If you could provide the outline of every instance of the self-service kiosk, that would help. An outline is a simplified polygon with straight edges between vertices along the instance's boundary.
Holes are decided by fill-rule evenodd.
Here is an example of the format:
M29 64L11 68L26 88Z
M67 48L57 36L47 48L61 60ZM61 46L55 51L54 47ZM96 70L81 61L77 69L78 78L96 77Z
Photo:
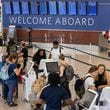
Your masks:
M36 75L33 69L33 67L34 63L32 61L28 61L27 64L25 71L26 73L27 74L23 75L23 90L24 100L28 102L29 100L29 95L31 94L31 90L33 82L36 80Z
M47 77L49 73L54 72L59 72L58 65L58 61L51 59L42 59L40 62L39 69L43 69L43 71L44 69L43 74L45 74ZM40 72L40 74L41 74L41 73Z

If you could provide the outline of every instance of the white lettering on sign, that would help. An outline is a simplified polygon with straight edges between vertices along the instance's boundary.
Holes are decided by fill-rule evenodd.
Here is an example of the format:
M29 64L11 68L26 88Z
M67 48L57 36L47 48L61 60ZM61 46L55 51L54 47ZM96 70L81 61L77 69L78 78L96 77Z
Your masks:
M69 18L68 21L68 25L74 25L74 19L73 18Z
M11 18L9 15L9 20L10 24L29 24L30 26L30 24L34 25L38 24L39 25L58 25L67 26L65 25L72 26L92 26L96 23L95 22L93 18L84 18L86 17L81 18L75 17L77 18L72 17L74 18L70 17L66 18L67 17L62 17L58 18L60 17L55 18L49 17L40 17L34 16L36 17L29 17L31 16L27 17L20 17L22 16L14 17L12 16Z
M9 17L10 24L16 24L17 22L17 17Z
M96 23L95 22L93 18L89 18L88 21L88 26L92 26Z
M80 25L81 27L81 22L79 18L77 18L75 22L75 25Z
M48 25L51 25L51 17L48 17Z
M93 26L94 24L95 23L93 18L66 18L62 17L64 18L56 18L55 25L69 25L72 26L70 25L81 26Z
M57 18L55 24L56 25L61 25L60 18Z
M27 24L31 24L31 17L28 17L27 20Z
M87 19L86 18L82 18L82 25L85 25L86 27L87 23Z
M38 22L39 22L37 17L33 17L33 19L31 19L31 24L38 24Z

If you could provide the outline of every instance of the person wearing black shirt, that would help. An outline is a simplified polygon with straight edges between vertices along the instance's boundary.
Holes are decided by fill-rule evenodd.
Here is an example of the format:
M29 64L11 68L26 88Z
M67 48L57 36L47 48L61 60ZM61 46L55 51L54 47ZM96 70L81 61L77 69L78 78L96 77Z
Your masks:
M25 68L27 60L28 60L28 48L27 50L26 45L24 41L21 41L20 45L21 49L20 53L22 54L24 61L24 65L23 70Z
M39 66L41 59L46 59L46 54L44 49L40 49L34 54L33 59L34 65L34 69L36 72L37 77L39 76L37 75Z
M105 87L110 86L110 75L106 70L106 68L104 64L99 64L98 67L98 75L95 81L95 84L96 88L101 89L103 89Z
M103 88L109 86L110 86L110 73L106 71L106 68L104 64L99 64L98 67L98 77L97 75L95 82L94 81L95 85L96 88L98 93L99 93L98 97L96 101L96 105L98 105L99 99Z
M1 36L0 37L0 46L3 46L3 40Z
M54 72L53 72L49 74L48 77L48 85L42 89L41 93L39 98L37 98L36 103L42 104L46 104L46 109L44 110L62 110L62 106L67 105L74 105L74 101L71 100L68 95L65 89L60 86L60 78L58 74Z
M17 50L18 50L16 43L15 44L14 39L10 39L8 43L6 51L7 51L8 55L13 54L17 54Z

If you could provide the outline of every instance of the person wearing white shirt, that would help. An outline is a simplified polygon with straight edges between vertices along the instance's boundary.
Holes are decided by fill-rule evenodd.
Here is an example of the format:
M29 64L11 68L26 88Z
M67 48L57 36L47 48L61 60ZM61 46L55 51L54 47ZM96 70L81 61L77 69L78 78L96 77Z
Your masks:
M62 52L61 51L61 47L59 47L59 45L58 41L54 41L53 43L53 47L51 49L50 56L49 54L49 59L51 59L55 60L59 62L59 57Z
M86 76L85 77L84 85L85 91L88 89L96 90L94 89L96 89L95 86L94 82L95 82L96 77L98 74L98 67L96 66L92 66L89 70Z

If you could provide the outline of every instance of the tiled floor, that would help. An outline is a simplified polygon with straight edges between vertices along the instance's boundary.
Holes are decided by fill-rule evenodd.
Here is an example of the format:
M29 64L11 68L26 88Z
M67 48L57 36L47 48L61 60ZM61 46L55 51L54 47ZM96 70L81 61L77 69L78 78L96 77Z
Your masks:
M110 68L110 62L109 60L105 60L94 57L89 56L85 54L80 53L76 53L76 52L72 50L64 49L65 52L63 52L67 54L65 55L70 55L74 58L78 59L87 63L95 64L96 65L101 63L105 64L108 69ZM4 101L0 96L0 110L31 110L30 105L30 104L23 101L23 85L20 84L19 87L19 98L17 102L18 104L18 106L16 107L11 108L7 106L4 102ZM86 65L82 63L80 63L76 61L69 59L66 60L69 62L72 66L73 64L74 70L75 68L75 73L77 73L81 75L82 77L86 72L87 74L87 71L89 67L89 66ZM73 88L74 84L74 79L70 84L71 89L73 97L74 98L75 96ZM105 52L100 52L102 53L97 53L101 56L107 57L107 53ZM32 48L30 51L31 54L29 55L32 55ZM48 48L47 47L48 51L50 47L48 46L47 46ZM1 85L0 87L1 89ZM43 48L43 45L42 46Z

